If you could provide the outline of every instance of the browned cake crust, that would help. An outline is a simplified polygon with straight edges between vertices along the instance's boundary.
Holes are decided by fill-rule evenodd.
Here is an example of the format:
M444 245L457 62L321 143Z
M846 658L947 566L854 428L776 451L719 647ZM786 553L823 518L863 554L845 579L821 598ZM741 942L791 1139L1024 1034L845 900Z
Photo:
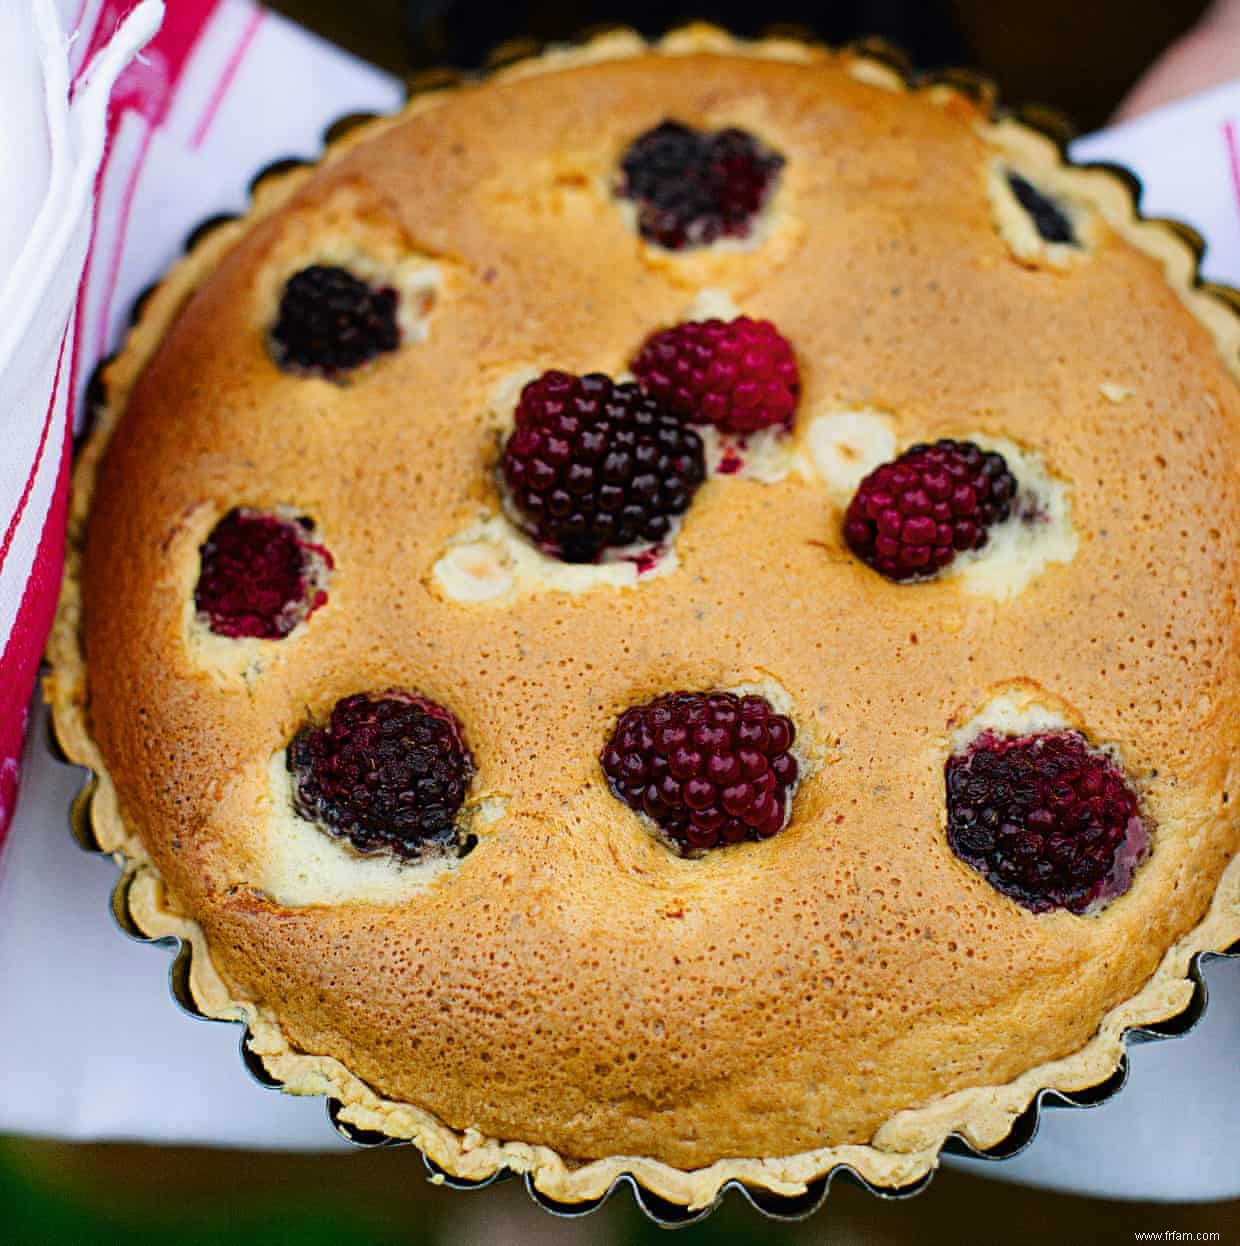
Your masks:
M145 930L193 938L198 1002L212 1014L246 1017L273 1072L297 1092L332 1092L354 1124L414 1139L440 1164L465 1177L514 1166L557 1199L588 1198L626 1169L669 1198L702 1205L728 1176L787 1193L843 1159L880 1184L902 1185L930 1168L948 1131L994 1143L1038 1088L1090 1086L1116 1067L1123 1027L1172 1015L1187 1001L1189 957L1240 937L1237 743L1240 399L1231 374L1237 324L1219 301L1190 289L1195 257L1169 229L1135 222L1129 192L1110 174L1061 170L1052 144L945 88L910 93L878 63L783 43L739 44L699 27L645 53L624 35L429 98L335 146L318 168L263 184L248 220L213 233L161 286L106 378L109 403L76 475L73 558L51 652L56 726L71 757L96 769L95 833L138 872L130 903ZM798 437L822 411L886 411L899 444L976 433L1018 444L1069 487L1077 550L1002 601L947 580L893 586L847 555L838 511L813 475L707 481L677 539L678 568L634 586L572 593L528 585L501 604L463 605L437 591L432 569L456 534L496 507L493 392L522 368L620 372L648 332L679 320L702 287L722 288L745 313L772 319L795 346L804 378ZM350 692L413 687L458 715L479 768L472 796L502 816L476 822L477 849L419 889L358 901L347 879L313 902L278 903L269 862L283 811L272 761L304 723ZM1154 849L1127 893L1093 916L1027 912L955 859L944 840L943 767L954 728L1015 686L1117 752L1154 828ZM673 688L778 687L800 729L806 770L787 830L692 861L672 855L609 793L597 756L621 709ZM668 256L640 242L606 191L619 152L663 117L753 129L788 159L773 223L756 247ZM426 335L343 385L281 373L264 345L280 283L292 270L348 243L379 257L423 256L440 274ZM328 603L288 641L251 643L248 671L192 639L190 600L205 532L238 503L312 513L336 560ZM1087 254L1064 267L1020 250L986 187L997 154L1071 192L1089 212Z

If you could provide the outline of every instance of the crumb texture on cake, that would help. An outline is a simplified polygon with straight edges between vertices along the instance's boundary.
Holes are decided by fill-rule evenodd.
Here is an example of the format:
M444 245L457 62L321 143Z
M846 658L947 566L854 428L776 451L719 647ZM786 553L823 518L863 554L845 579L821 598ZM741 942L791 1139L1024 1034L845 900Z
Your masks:
M728 1174L792 1193L837 1160L895 1186L927 1170L948 1131L994 1142L1045 1078L1085 1086L1114 1067L1130 1000L1174 1012L1195 929L1216 942L1240 923L1235 857L1240 666L1235 624L1240 565L1240 395L1218 349L1229 330L1196 307L1174 247L1166 265L1105 187L1070 264L1031 262L1015 252L992 180L997 158L1036 171L1051 191L1069 177L1038 142L994 126L962 95L898 93L856 61L777 44L758 54L709 36L641 56L629 41L423 101L261 195L251 222L213 237L162 287L108 378L111 407L79 470L74 538L80 548L57 627L50 690L70 753L104 773L95 812L106 846L142 863L147 924L194 938L203 999L252 1023L258 1047L295 1088L339 1096L355 1124L407 1135L464 1176L509 1164L573 1199L627 1169L680 1202L700 1200ZM706 478L676 534L674 561L626 586L618 573L560 583L498 540L496 387L549 368L621 375L641 342L697 304L772 320L795 348L803 382L788 471ZM1048 713L1118 751L1155 835L1129 891L1092 916L1026 912L957 862L946 843L942 776L954 733L1026 682ZM393 686L451 707L468 737L480 790L503 815L473 819L474 851L434 870L356 863L334 842L315 855L272 811L286 785L272 766L299 730L352 692ZM621 712L672 690L778 686L799 735L815 747L780 834L689 861L670 853L609 791L598 757ZM919 584L889 584L849 554L840 519L859 466L919 442L959 436L1017 447L1062 494L1067 536L1017 585L972 592L974 568ZM228 679L186 641L186 600L206 515L294 502L331 537L330 602ZM641 241L608 189L627 143L668 116L702 128L744 127L785 158L769 221L750 244L663 253ZM281 283L303 263L352 261L420 298L400 346L336 384L280 371L264 337ZM1083 175L1072 203L1089 206L1098 175Z

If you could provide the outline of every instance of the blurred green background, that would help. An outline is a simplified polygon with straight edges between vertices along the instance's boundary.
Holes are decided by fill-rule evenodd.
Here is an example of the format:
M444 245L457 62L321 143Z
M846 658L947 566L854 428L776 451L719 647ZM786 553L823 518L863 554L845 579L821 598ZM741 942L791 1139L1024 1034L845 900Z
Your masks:
M1240 1201L1197 1206L1115 1203L1052 1194L952 1171L939 1172L926 1192L911 1200L883 1201L844 1181L835 1184L823 1209L807 1223L784 1226L766 1221L733 1194L710 1219L670 1235L644 1221L628 1194L618 1195L594 1214L575 1220L557 1220L536 1207L515 1179L475 1192L452 1192L429 1185L419 1158L409 1148L315 1156L112 1145L87 1146L0 1140L0 1240L12 1246L166 1246L219 1246L223 1243L301 1246L642 1246L674 1240L678 1246L833 1243L842 1246L957 1246L975 1243L1033 1246L1132 1243L1136 1232L1176 1231L1185 1242L1198 1233L1217 1233L1219 1243L1240 1243Z
M454 1193L429 1185L418 1157L406 1148L351 1154L298 1155L0 1139L0 1242L7 1246L263 1243L305 1246L560 1246L624 1246L665 1240L665 1234L644 1221L626 1192L583 1220L555 1220L534 1206L516 1180L474 1193ZM879 29L896 35L906 26L925 66L948 60L968 64L994 77L1010 102L1049 102L1083 130L1101 124L1157 52L1201 15L1205 0L1040 0L1035 4L990 0L828 0L818 5L824 32L833 38ZM767 1222L734 1195L708 1221L678 1233L677 1243L835 1243L889 1246L999 1242L1012 1244L1132 1242L1137 1231L1212 1234L1222 1243L1240 1243L1240 1201L1211 1205L1117 1204L1041 1192L948 1170L915 1200L883 1202L847 1182L837 1182L823 1211L806 1224L782 1226ZM542 0L493 4L448 0L272 0L273 7L398 74L449 60L469 64L477 47L521 30L546 38L566 35L600 12L600 6ZM766 5L753 9L766 20L803 13L811 5ZM662 6L633 2L621 12L658 17ZM700 12L729 8L702 0Z

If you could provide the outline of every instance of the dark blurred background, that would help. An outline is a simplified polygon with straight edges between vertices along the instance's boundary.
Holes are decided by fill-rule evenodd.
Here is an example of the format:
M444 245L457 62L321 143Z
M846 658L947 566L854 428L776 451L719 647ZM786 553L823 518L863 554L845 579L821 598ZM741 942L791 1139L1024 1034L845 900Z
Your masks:
M85 1146L0 1138L0 1241L16 1246L175 1243L179 1246L257 1242L303 1246L532 1246L641 1244L664 1240L622 1195L583 1221L557 1221L535 1208L515 1180L474 1194L456 1194L428 1185L418 1158L405 1148L345 1155L298 1156L115 1145ZM748 35L777 22L801 25L830 43L879 34L904 48L919 69L966 65L996 79L1010 104L1050 104L1082 131L1102 125L1150 62L1204 12L1204 0L856 0L793 3L774 0L685 4L630 0L592 4L539 0L268 0L275 8L365 58L401 75L444 64L479 68L496 45L510 39L562 40L595 23L624 22L652 35L687 18L706 17ZM1240 1202L1199 1206L1111 1203L1031 1190L951 1170L938 1175L926 1194L908 1202L882 1202L846 1182L837 1182L824 1209L807 1225L771 1225L733 1196L709 1221L678 1234L677 1243L843 1243L858 1246L1129 1243L1137 1232L1175 1231L1181 1238L1240 1243Z
M920 69L966 64L996 78L1010 103L1044 103L1064 112L1081 131L1100 126L1143 71L1174 38L1194 24L1208 6L1205 0L904 0L702 0L690 4L668 0L607 0L601 3L566 0L269 0L269 4L362 56L397 73L446 64L470 68L480 66L496 45L513 38L564 39L595 23L625 23L653 35L678 22L700 17L715 21L742 35L753 35L773 24L801 25L833 44L868 35L880 35L903 47Z

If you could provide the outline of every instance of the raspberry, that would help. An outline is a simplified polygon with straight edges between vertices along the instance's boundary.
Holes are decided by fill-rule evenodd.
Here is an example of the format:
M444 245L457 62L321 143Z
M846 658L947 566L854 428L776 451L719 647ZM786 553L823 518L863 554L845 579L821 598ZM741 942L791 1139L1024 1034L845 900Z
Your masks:
M856 556L890 580L899 581L927 578L950 563L959 552L980 549L988 542L990 527L1008 518L1017 486L1001 454L983 451L973 443L941 440L932 445L916 444L893 461L879 466L863 479L847 508L843 536Z
M1027 180L1019 174L1009 171L1006 176L1009 187L1021 205L1031 218L1041 238L1048 243L1077 245L1076 239L1070 219L1056 203L1039 191Z
M442 706L406 691L391 690L377 694L357 693L335 703L328 726L304 726L287 748L287 765L294 781L294 806L299 815L351 843L359 853L387 852L406 860L416 859L435 849L459 849L464 845L457 817L475 768L455 717Z
M680 123L667 120L635 139L622 156L618 196L636 201L639 231L644 239L672 250L706 245L721 237L746 237L785 160L746 132L731 128L712 133L698 131Z
M645 390L671 410L696 423L709 423L726 432L744 434L775 426L790 428L801 386L796 359L791 346L771 323L742 316L726 322L717 319L683 323L649 336L630 367Z
M618 384L600 373L579 377L551 370L525 386L515 413L516 426L503 448L502 470L511 500L527 532L567 562L594 562L604 550L641 542L658 543L669 535L672 519L686 511L705 474L702 438L633 383Z
M1121 772L1106 754L1091 748L1079 733L1066 730L1021 737L1001 737L990 731L981 736L963 753L950 757L946 766L948 843L959 858L980 872L996 889L1036 913L1062 907L1078 915L1095 902L1125 889L1136 858L1125 860L1124 846L1146 843L1136 798Z
M629 807L651 818L684 855L695 855L720 845L769 838L785 826L789 794L798 774L798 763L789 751L795 732L790 719L775 712L764 697L720 692L676 692L624 711L600 759L613 794Z
M314 265L295 273L286 283L271 336L272 352L278 364L288 369L331 377L358 367L384 352L396 350L401 336L396 317L398 294L392 287L373 287L342 267Z
M327 600L323 584L334 562L326 548L309 540L314 526L307 517L291 520L248 508L233 508L215 526L200 549L200 571L194 594L195 607L213 633L231 638L250 637L273 639L284 637Z

